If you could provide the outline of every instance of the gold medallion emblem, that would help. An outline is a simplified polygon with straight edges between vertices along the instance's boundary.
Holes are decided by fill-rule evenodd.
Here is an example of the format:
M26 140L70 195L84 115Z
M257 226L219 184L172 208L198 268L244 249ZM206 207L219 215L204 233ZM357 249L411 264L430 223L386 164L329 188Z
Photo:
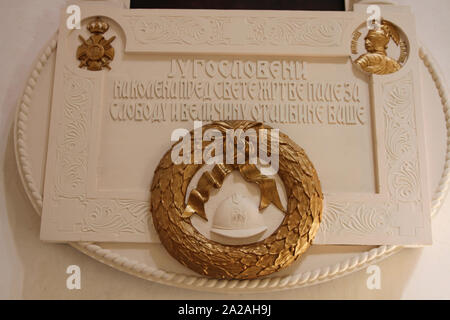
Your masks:
M353 33L352 43L351 45L352 55L356 55L358 57L353 61L360 69L367 73L381 75L393 73L399 70L405 62L408 55L406 41L402 36L397 27L390 22L382 20L380 25L376 28L367 31L367 33L364 39L364 47L367 52L358 56L358 41L362 33L358 30ZM387 51L390 40L392 40L397 47L391 51L398 51L398 59L395 59L389 56Z
M114 48L110 45L115 38L114 36L107 40L105 39L103 35L109 28L109 24L99 18L88 24L87 28L92 34L86 41L80 34L79 37L82 43L78 48L76 54L78 60L80 60L79 68L87 67L88 70L94 71L98 71L104 68L111 69L109 65L114 57Z
M279 133L279 167L278 174L284 185L287 196L287 209L283 208L278 193L275 180L262 174L256 165L248 162L241 164L215 164L212 170L203 172L196 186L190 193L185 204L188 186L194 176L204 164L173 164L170 151L180 142L174 144L161 160L155 171L151 189L151 207L153 222L162 243L169 253L185 266L199 273L210 277L222 279L252 279L271 274L288 266L308 249L318 229L322 216L322 203L323 197L317 173L304 151L285 134ZM238 171L246 181L258 185L260 192L260 213L272 203L284 213L282 223L272 235L258 242L241 245L226 245L208 239L193 227L190 217L195 214L206 220L204 204L208 201L211 189L221 189L224 178L234 170ZM227 130L246 130L272 129L262 123L246 121L212 122L202 127L204 131L211 129L218 130L225 136ZM246 218L237 210L230 213L230 223L245 223ZM246 202L239 196L233 196L231 204L224 207L233 209L236 204ZM194 153L194 138L192 133L191 138L192 153ZM212 142L203 142L202 146L203 150Z

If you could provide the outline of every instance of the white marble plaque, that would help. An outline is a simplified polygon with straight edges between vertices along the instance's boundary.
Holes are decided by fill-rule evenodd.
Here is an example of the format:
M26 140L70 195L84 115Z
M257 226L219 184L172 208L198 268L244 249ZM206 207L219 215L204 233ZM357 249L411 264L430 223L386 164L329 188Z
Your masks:
M66 29L66 14L62 15L58 44L45 181L41 239L51 241L158 242L158 236L153 228L149 209L150 187L154 171L161 158L171 145L171 133L178 128L194 129L194 121L243 120L261 121L281 130L305 150L318 172L325 198L323 221L314 244L388 244L423 245L431 243L430 206L427 184L418 62L414 19L407 7L381 6L383 18L395 24L406 38L409 55L399 71L386 75L370 75L360 71L352 61L352 37L366 22L365 6L355 5L355 12L303 12L179 10L131 10L81 3L81 30ZM114 58L98 72L79 67L77 48L93 34L86 28L98 15L110 25L103 35L106 40L115 37L110 44L114 49ZM241 180L235 178L237 188L249 198L258 201L258 194ZM273 230L277 220L276 208L268 207L267 230ZM225 198L218 193L209 206L215 207ZM201 223L192 221L201 233L207 233ZM233 184L229 182L224 194L232 193Z

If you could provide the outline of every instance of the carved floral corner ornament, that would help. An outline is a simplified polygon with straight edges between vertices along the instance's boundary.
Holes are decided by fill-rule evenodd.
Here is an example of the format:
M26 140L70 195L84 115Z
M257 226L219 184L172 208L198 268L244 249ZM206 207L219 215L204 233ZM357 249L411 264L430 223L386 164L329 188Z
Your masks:
M360 69L367 73L380 75L389 74L396 72L402 67L405 62L408 55L408 51L405 39L403 39L397 27L389 21L382 20L380 25L368 31L364 39L364 45L366 52L360 55L354 62ZM388 56L387 50L391 39L398 48L399 46L400 52L398 60ZM354 31L351 46L352 54L358 54L358 41L361 35L360 31Z
M279 167L278 174L283 182L288 197L286 211L282 206L274 179L261 173L257 166L247 162L243 164L217 164L210 170L203 173L185 203L186 195L189 184L203 164L173 164L170 151L165 153L155 171L151 188L151 207L153 222L163 245L172 256L184 265L200 274L219 279L252 279L265 276L287 267L307 250L316 234L322 219L322 207L323 197L317 172L302 148L295 144L287 135L279 133ZM191 216L196 215L206 220L204 204L208 201L211 190L221 188L224 180L233 170L238 171L247 182L257 184L260 190L260 201L259 210L263 215L263 210L272 203L284 212L284 219L276 231L268 237L257 242L241 245L226 245L208 239L195 229L191 222ZM224 137L227 130L246 130L272 129L262 123L249 121L226 121L216 122L203 126L203 130L219 130ZM194 136L191 131L191 149L194 153ZM203 150L208 147L208 144L203 144ZM174 143L171 150L178 144Z
M79 68L87 67L88 70L95 71L99 71L104 68L111 69L110 64L114 57L114 48L110 45L116 37L114 36L107 40L103 35L109 28L109 24L100 18L99 17L88 24L87 29L93 34L86 40L80 34L79 39L83 42L78 48L76 54L77 59L80 60Z

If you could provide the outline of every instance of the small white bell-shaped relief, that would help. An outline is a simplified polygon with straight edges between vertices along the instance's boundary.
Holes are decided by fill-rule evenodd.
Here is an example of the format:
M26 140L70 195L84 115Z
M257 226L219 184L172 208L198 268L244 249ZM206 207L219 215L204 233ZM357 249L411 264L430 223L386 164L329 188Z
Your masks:
M254 237L266 231L267 228L264 224L264 220L255 203L247 198L235 193L230 197L224 200L218 207L213 217L211 232L225 237L238 239Z

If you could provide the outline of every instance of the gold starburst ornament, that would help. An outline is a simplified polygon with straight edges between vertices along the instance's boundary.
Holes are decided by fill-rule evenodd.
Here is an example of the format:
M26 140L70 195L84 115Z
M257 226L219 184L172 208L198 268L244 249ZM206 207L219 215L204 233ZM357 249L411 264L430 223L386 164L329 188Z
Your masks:
M110 45L116 37L113 36L107 40L103 35L109 28L109 24L100 18L98 18L88 24L87 29L93 34L86 40L83 36L79 35L79 39L83 42L78 48L76 54L77 59L80 60L79 68L83 68L85 67L89 70L94 71L99 71L104 68L111 69L110 64L114 57L114 48Z

